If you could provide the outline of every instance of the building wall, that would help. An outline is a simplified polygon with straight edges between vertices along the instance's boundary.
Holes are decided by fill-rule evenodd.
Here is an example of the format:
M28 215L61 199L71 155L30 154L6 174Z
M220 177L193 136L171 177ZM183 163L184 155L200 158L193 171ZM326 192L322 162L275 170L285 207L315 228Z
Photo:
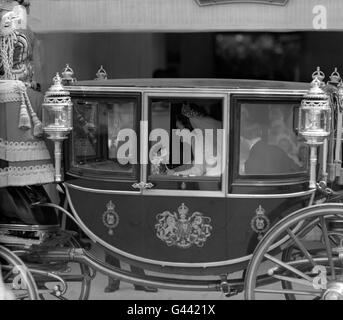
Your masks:
M61 71L68 62L75 71L75 76L80 80L94 78L99 66L103 65L111 78L137 78L152 77L154 70L172 67L177 69L178 76L185 78L210 78L216 76L215 63L215 50L214 41L215 33L182 33L178 34L146 33L58 33L54 34L37 34L38 44L36 51L36 72L38 81L42 84L44 91L50 84L52 78L57 71ZM303 44L303 53L299 62L299 81L309 81L316 66L321 66L328 77L336 66L343 75L343 32L307 32L302 34Z
M336 66L337 68L343 78L343 32L310 32L305 34L304 39L304 53L302 57L300 65L301 67L301 81L307 81L311 80L311 74L319 65L328 78Z
M181 49L180 72L181 77L190 78L207 78L213 76L214 68L214 56L213 35L210 33L206 33L202 34L186 34L182 35L180 49Z
M100 66L103 65L110 78L136 78L152 77L153 72L157 69L161 69L165 68L165 53L164 36L159 34L131 33L58 33L56 34L36 34L37 42L35 53L36 78L42 85L44 92L51 83L51 80L56 72L61 72L67 62L74 70L77 80L93 79Z
M205 31L264 31L268 30L283 31L312 30L325 27L325 23L318 25L318 8L321 13L325 10L328 30L342 30L342 18L343 4L342 0L324 0L288 1L286 6L253 3L239 3L235 2L228 4L201 7L193 0L57 0L31 0L31 20L30 24L36 32L50 32L73 31L85 32L96 31L100 32L105 31L128 31L135 32L139 31L146 32L153 31L165 32L172 31L177 32L192 31L196 32Z
M168 57L168 63L171 62L178 71L180 77L196 77L209 78L218 77L216 69L220 68L215 59L215 37L216 33L192 33L174 34L166 34L166 38ZM295 61L298 71L297 80L307 82L311 80L311 74L315 71L317 66L320 66L327 76L327 80L336 66L343 77L343 32L304 32L300 33L302 41L301 46L302 50L299 61ZM276 78L270 80L281 80ZM230 78L230 75L225 76ZM292 81L293 79L287 79Z

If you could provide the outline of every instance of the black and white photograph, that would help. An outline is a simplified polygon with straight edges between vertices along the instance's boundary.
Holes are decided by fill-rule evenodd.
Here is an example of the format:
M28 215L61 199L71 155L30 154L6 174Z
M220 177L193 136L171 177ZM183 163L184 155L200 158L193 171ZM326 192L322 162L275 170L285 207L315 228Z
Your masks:
M119 300L116 319L171 319L182 316L214 318L219 316L219 304L225 311L231 301L264 300L343 300L343 0L0 0L0 300Z

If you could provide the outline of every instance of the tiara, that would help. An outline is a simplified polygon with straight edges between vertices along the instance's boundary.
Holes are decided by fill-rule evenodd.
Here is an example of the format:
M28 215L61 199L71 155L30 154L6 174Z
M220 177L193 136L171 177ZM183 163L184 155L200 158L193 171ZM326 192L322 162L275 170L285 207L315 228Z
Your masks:
M197 117L202 117L203 115L202 113L193 109L192 108L189 104L184 104L182 107L181 113L186 117L190 118Z

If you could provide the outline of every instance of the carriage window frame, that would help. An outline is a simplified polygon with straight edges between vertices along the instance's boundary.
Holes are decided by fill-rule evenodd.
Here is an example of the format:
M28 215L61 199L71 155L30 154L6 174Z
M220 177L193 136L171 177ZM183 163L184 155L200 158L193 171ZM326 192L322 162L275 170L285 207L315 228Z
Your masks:
M256 105L265 103L278 104L294 102L293 111L293 128L294 132L298 137L299 133L298 133L295 112L299 109L303 95L299 94L232 94L230 100L231 111L230 114L230 146L231 144L229 159L230 166L229 167L229 191L230 189L230 185L245 185L253 183L257 183L262 186L272 184L285 184L301 182L307 182L309 174L307 170L301 172L281 174L264 174L256 175L240 174L240 155L241 119L241 105L248 103L256 103Z
M76 100L84 100L85 102L107 100L110 102L116 99L130 99L135 100L135 104L134 122L133 120L134 127L131 129L135 130L137 137L137 164L132 164L132 172L126 175L125 173L107 171L96 169L81 168L74 166L73 162L75 158L75 150L74 146L75 136L74 130L73 129L68 140L67 152L65 154L65 160L66 174L70 176L82 177L84 179L113 182L119 182L132 184L132 182L137 182L140 178L140 125L142 113L142 96L141 92L105 91L73 92L71 89L71 93L72 103Z
M143 194L153 194L157 195L166 193L175 195L204 196L210 196L225 197L227 181L227 169L226 165L227 159L227 151L228 147L227 143L228 121L227 123L229 106L228 101L229 96L227 92L219 91L205 91L189 90L181 91L172 89L169 91L148 91L144 92L144 118L148 123L144 145L146 149L145 154L141 157L147 157L148 165L144 166L142 176L145 181L154 183L151 177L158 178L155 180L163 183L168 181L177 182L183 182L198 183L212 181L212 183L220 183L220 187L216 190L181 189L169 188L159 188L156 186L147 190L143 190ZM157 99L165 100L170 99L181 100L188 99L192 100L197 99L220 100L221 104L222 128L224 131L222 142L222 151L221 155L222 159L222 169L220 177L215 177L193 176L189 177L185 176L155 176L150 174L150 162L148 153L151 145L149 140L149 136L152 128L152 119L151 101Z

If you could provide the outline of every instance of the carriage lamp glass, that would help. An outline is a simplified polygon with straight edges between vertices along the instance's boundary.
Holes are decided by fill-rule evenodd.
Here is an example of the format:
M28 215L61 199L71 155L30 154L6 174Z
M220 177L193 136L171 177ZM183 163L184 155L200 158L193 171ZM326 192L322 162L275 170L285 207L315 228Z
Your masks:
M316 186L316 175L317 153L317 147L324 143L325 139L331 134L331 110L329 96L322 90L322 82L319 77L315 76L311 84L311 87L307 94L303 98L299 112L299 134L304 137L305 141L311 148L311 155L310 159L311 163L310 170L310 187L313 188Z
M55 142L55 182L62 182L61 167L61 162L62 154L61 147L63 140L65 140L72 129L72 104L69 92L65 90L62 84L62 80L58 73L53 80L54 83L46 93L42 107L43 121L43 129L49 139Z

